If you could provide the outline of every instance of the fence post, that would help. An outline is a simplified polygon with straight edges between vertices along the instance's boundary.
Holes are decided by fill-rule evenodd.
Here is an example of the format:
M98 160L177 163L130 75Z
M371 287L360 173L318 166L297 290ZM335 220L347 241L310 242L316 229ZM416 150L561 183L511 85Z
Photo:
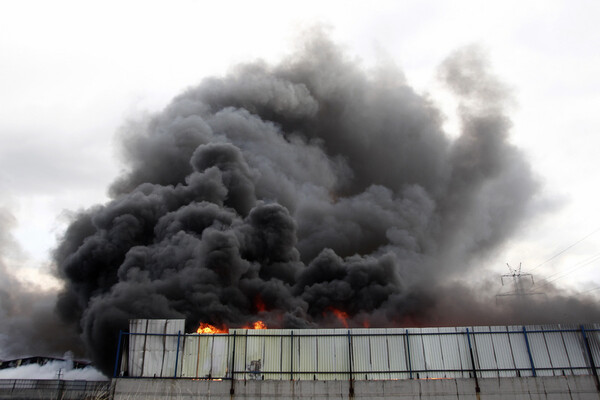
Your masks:
M348 330L348 338L349 360L349 386L350 384L349 393L352 398L354 396L353 377L352 362L353 360L352 343L350 330Z
M119 336L117 350L115 363L113 377L115 377L116 379L118 372L118 367L120 359L121 346L122 336L122 330L119 330Z
M412 369L411 354L410 350L409 333L407 328L406 331L406 343L407 353L409 372L409 378L412 379L413 379L412 373Z
M178 377L177 376L178 358L180 345L180 341L181 331L178 331L177 338L177 345L176 356L175 365L174 378Z
M476 393L480 393L480 387L478 383L478 379L476 371L476 367L473 352L468 328L466 328L466 332L467 336L470 355L470 357L472 365L472 369L475 381L475 385Z
M580 326L580 327L586 348L593 374L595 378L597 390L600 391L600 380L596 369L595 362L593 356L586 333L585 329L583 325Z
M523 326L522 329L524 335L526 346L526 347L530 361L533 377L535 377L537 376L531 351L525 326Z
M294 340L293 330L291 331L290 344L290 381L293 381L293 355L294 351L293 350L293 338Z
M231 380L230 395L233 395L234 393L235 370L235 363L236 335L236 331L234 331L233 336L233 346L232 359L231 376Z

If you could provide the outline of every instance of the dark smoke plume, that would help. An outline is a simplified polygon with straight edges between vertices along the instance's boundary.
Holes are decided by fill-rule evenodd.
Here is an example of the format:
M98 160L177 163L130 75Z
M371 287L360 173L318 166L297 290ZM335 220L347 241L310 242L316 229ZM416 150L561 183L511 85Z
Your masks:
M212 78L178 96L162 113L128 125L122 137L127 171L111 187L113 201L78 213L55 252L55 260L66 285L59 297L58 310L65 320L80 324L86 349L103 370L111 370L118 329L126 329L128 318L185 318L190 332L201 322L238 327L261 318L272 327L335 326L334 308L347 313L353 326L439 325L516 322L535 315L536 321L561 317L546 312L554 301L565 304L560 296L533 305L526 314L521 308L493 306L484 291L456 283L457 277L482 269L476 266L509 237L528 215L538 186L521 152L508 142L509 119L505 112L506 92L475 49L466 49L449 56L439 72L458 99L462 133L453 140L441 129L442 116L427 98L418 94L394 72L366 73L322 34L310 35L297 53L275 67L259 62L240 66L223 78ZM599 319L597 305L573 300L574 317Z
M61 321L54 311L56 300L56 293L29 284L25 284L15 277L14 271L17 267L18 262L10 262L24 257L21 250L11 234L16 224L16 220L8 209L0 207L0 359L8 359L25 356L40 355L63 356L66 351L71 350L79 353L83 352L77 332L72 326Z

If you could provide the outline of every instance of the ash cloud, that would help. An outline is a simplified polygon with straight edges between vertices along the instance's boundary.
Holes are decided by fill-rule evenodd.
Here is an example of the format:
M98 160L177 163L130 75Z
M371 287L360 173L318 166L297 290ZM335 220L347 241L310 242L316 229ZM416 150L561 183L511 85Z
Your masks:
M201 322L238 327L261 318L271 327L331 326L337 322L331 310L338 309L348 313L351 324L376 326L497 323L509 323L525 316L524 311L502 306L491 307L485 292L455 282L457 277L483 270L477 264L504 242L527 217L538 186L521 152L507 141L511 123L505 111L507 93L474 48L457 51L442 64L440 74L457 96L463 129L459 137L452 139L441 129L443 117L427 98L415 92L398 72L367 74L322 33L310 34L294 55L275 66L259 62L239 66L223 78L209 78L175 98L162 112L127 126L122 136L124 158L129 169L111 186L112 201L78 213L55 252L58 274L66 281L56 309L66 321L79 324L87 351L105 372L111 369L119 329L126 329L128 318L184 318L190 332ZM599 319L598 306L587 299L569 300L582 318ZM535 304L537 320L553 321L552 302L565 303L564 298L556 297Z

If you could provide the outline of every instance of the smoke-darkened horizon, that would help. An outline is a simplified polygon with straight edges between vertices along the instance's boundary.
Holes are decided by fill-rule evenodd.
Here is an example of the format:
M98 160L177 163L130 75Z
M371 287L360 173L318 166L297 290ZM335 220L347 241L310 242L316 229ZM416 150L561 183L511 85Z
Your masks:
M490 289L458 282L457 277L479 276L485 271L481 263L531 217L538 184L522 153L509 142L510 119L506 112L507 90L493 75L477 48L466 48L453 53L441 65L439 74L457 99L462 131L453 139L442 130L443 116L427 97L416 93L398 70L390 67L367 73L320 31L308 35L294 54L275 66L257 62L238 66L224 78L209 78L178 96L161 113L126 124L121 134L123 158L127 169L111 186L112 201L77 213L54 254L59 276L66 284L58 298L57 311L65 322L81 329L85 349L103 371L111 370L119 329L126 329L129 318L185 318L189 331L201 322L238 327L260 319L272 327L335 326L338 322L332 310L344 311L353 326L445 325L600 321L600 307L588 298L574 298L558 292L540 300L530 299L526 306L490 303Z

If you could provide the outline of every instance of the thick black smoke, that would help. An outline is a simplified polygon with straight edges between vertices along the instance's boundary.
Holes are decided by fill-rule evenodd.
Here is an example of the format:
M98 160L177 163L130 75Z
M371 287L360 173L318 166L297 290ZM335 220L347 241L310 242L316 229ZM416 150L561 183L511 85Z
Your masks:
M128 126L122 140L128 171L111 186L113 201L79 213L54 254L60 274L67 284L58 301L58 310L65 319L80 324L86 348L104 371L111 368L118 329L126 329L128 318L185 318L190 331L201 322L237 327L259 319L274 327L331 326L337 324L333 309L348 313L352 325L445 324L516 321L520 310L491 308L481 300L482 293L455 282L504 242L526 217L538 186L521 152L507 141L510 122L505 112L506 95L501 84L492 76L475 48L453 53L439 71L460 102L461 134L453 140L441 129L442 116L427 98L416 93L398 72L366 73L322 34L311 35L296 54L275 67L259 62L240 66L224 78L207 79L174 99L163 112ZM584 314L591 319L600 316L597 306L586 306ZM543 303L532 314L542 319Z

